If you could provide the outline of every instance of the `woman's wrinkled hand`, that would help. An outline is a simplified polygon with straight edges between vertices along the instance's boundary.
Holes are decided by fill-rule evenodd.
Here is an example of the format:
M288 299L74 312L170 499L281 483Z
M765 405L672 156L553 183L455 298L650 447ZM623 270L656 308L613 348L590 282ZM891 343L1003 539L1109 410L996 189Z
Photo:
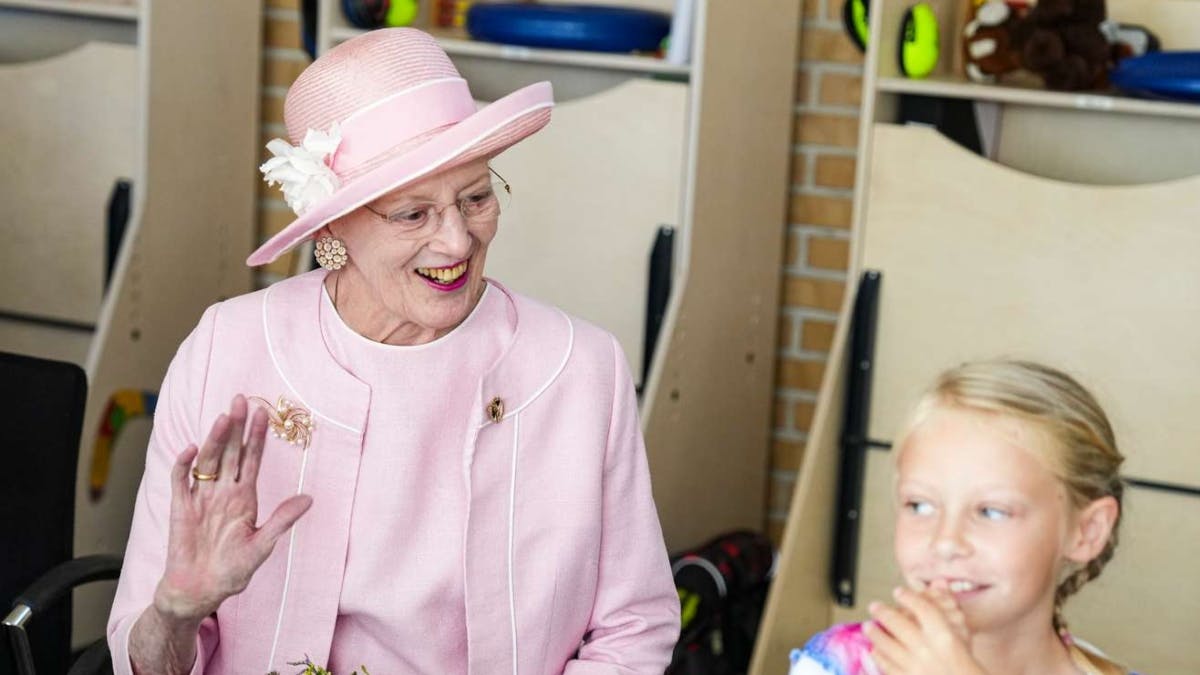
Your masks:
M987 675L972 656L969 647L970 633L964 615L953 597L943 583L921 592L899 587L895 592L897 607L879 603L871 603L869 610L874 619L863 628L872 645L871 657L886 675Z
M240 395L233 400L230 411L217 419L202 447L190 446L180 454L172 470L172 495L165 572L156 589L153 606L160 612L176 619L197 621L214 612L224 600L244 590L253 575L270 554L276 542L311 507L312 499L306 495L296 495L283 501L261 527L257 527L258 501L256 484L262 459L268 420L264 410L255 410L243 442L247 419L247 401ZM194 459L198 475L215 475L216 479L188 481Z

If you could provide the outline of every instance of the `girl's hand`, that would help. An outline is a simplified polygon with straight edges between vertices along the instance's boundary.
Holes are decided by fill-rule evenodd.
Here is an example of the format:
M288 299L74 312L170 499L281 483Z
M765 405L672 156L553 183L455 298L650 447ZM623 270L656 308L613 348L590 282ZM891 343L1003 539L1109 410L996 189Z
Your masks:
M264 410L255 410L247 440L242 441L247 419L247 401L240 395L234 398L229 414L217 418L202 448L188 447L178 458L172 472L172 496L165 572L155 592L154 606L161 613L174 619L197 621L214 612L225 599L244 590L254 573L268 557L276 542L311 506L312 498L306 495L296 495L282 502L262 527L257 527L258 505L256 485L268 422ZM188 485L193 458L197 474L217 476L212 480L196 480Z
M898 587L894 592L898 608L881 603L871 603L869 610L874 620L864 627L865 634L872 643L871 657L886 675L987 675L969 652L969 633L964 616L951 595L942 587L932 587L926 594Z
M926 596L934 602L942 611L947 621L956 634L961 638L963 642L969 645L971 634L965 616L950 590L947 582L943 580L936 580L926 589Z

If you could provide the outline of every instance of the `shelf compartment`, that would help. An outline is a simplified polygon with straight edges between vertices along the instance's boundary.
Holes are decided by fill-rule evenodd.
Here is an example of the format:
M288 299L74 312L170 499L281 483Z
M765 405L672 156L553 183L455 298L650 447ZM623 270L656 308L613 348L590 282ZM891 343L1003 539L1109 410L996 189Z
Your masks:
M0 0L0 10L12 9L81 17L96 18L135 22L139 19L140 11L138 4L129 2L105 2L98 0Z
M881 92L945 97L1039 107L1059 108L1095 112L1200 119L1200 105L1187 103L1134 98L1111 92L1061 92L1007 85L973 83L963 79L945 76L923 79L912 79L901 77L879 77L878 88Z
M0 144L11 157L23 158L11 165L0 188L0 198L10 222L31 224L6 233L6 251L0 266L0 308L11 312L87 324L95 323L100 312L105 282L105 222L109 200L115 180L136 177L139 146L137 95L139 83L137 50L132 46L93 42L60 56L35 62L0 65L0 92L23 103L6 112L5 124L0 127ZM78 110L88 109L87 124L78 124Z
M463 30L431 28L427 31L436 38L441 46L451 56L483 57L508 61L560 65L605 70L666 76L685 80L690 74L690 66L669 63L662 59L643 55L535 48L492 43L474 40ZM336 43L343 42L368 31L349 27L336 25L331 28L331 40Z

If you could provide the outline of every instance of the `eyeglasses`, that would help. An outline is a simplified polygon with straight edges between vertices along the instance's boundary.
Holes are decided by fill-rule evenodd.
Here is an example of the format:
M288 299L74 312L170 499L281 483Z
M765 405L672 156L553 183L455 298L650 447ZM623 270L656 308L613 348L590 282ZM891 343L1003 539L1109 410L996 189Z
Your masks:
M511 198L511 187L502 176L489 167L489 171L499 179L472 191L468 195L448 204L439 204L431 202L415 202L398 205L385 214L367 206L363 207L383 220L397 233L405 237L422 237L434 233L443 223L445 209L455 205L467 224L476 224L497 220L502 209L507 206Z

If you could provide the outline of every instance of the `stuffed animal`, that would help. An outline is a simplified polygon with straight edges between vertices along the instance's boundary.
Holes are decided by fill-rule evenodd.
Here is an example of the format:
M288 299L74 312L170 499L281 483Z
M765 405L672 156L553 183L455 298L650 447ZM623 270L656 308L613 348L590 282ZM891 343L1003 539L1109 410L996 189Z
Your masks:
M965 27L963 45L967 76L974 81L986 83L995 82L999 76L1012 72L1021 67L1020 54L1013 42L1012 35L1019 21L1017 11L1003 0L988 0L976 8L975 14Z
M1114 62L1114 50L1103 29L1106 17L1105 0L1038 0L1035 5L994 0L987 0L976 8L975 13L964 29L964 53L967 75L974 81L993 82L1002 75L1021 69L1039 76L1048 89L1069 91L1101 88L1107 85L1107 74Z
M1112 65L1111 48L1100 28L1106 19L1105 0L1040 0L1028 12L1013 34L1014 42L1020 46L1022 64L1025 69L1041 76L1047 88L1054 90L1085 90L1107 86L1107 74Z

